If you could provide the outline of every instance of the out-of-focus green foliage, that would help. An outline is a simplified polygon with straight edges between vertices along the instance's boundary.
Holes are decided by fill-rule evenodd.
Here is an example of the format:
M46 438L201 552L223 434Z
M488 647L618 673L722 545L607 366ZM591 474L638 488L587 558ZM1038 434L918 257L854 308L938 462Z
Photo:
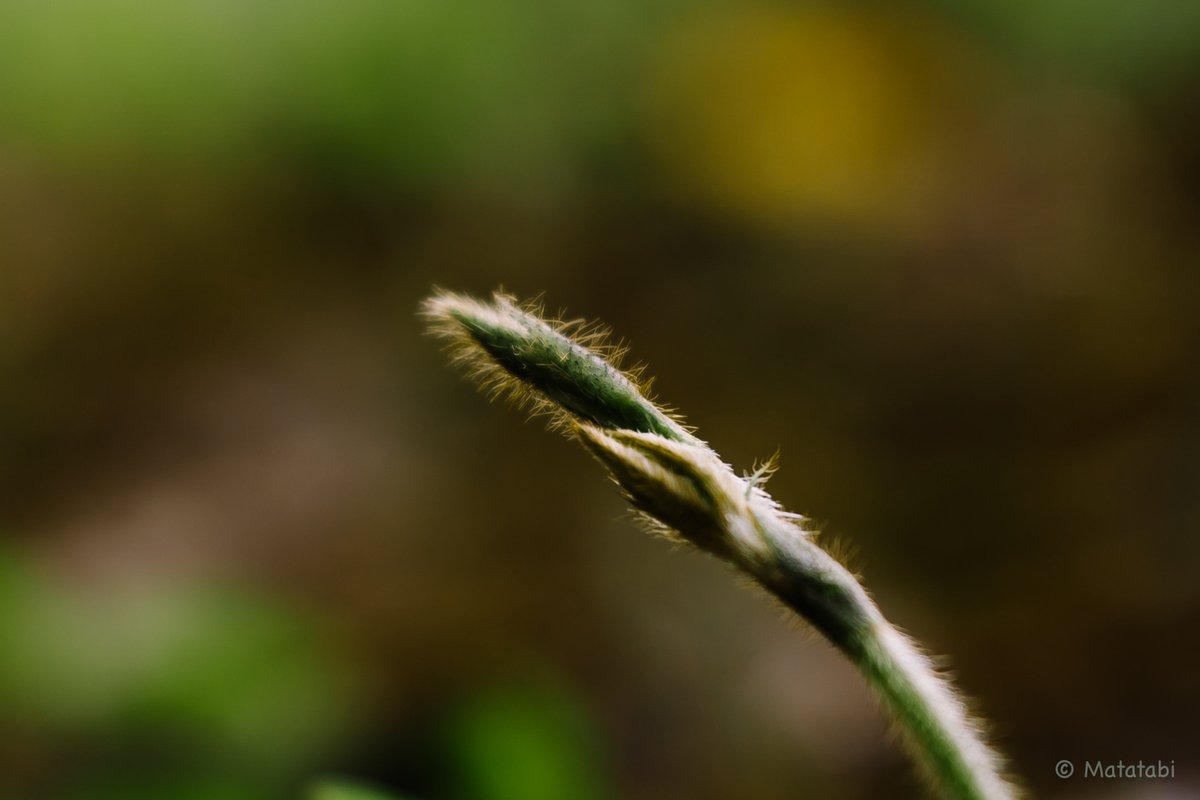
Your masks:
M66 800L190 800L261 800L267 792L261 784L256 785L253 775L238 774L235 770L223 775L216 769L198 769L194 766L178 765L172 767L126 764L78 776L76 785L59 795Z
M111 768L125 757L117 750L87 782L102 797L100 786L113 781L113 794L163 796L160 783L191 785L196 774L208 776L186 797L241 797L257 788L260 792L300 764L338 743L353 701L351 676L299 615L246 592L183 585L145 588L124 594L96 596L40 574L13 552L0 553L0 700L8 720L27 728L36 736L83 736L98 733L156 743L154 762L132 773ZM208 769L179 755L205 752ZM225 777L230 762L244 765ZM175 786L168 795L183 797Z
M620 75L627 74L634 41L650 10L631 3L584 2L567 8L544 0L504 3L475 0L451 4L414 0L370 0L242 3L231 0L186 0L169 3L138 0L40 2L21 0L0 4L0 135L68 159L126 160L134 154L214 159L234 166L249 158L272 159L311 155L351 170L381 170L419 182L456 175L489 174L533 185L567 166L585 143L602 141L611 135ZM498 147L507 154L500 164L491 157Z
M332 779L320 782L313 786L305 800L405 800L401 796L364 786L348 781Z
M936 0L934 4L952 12L998 42L1050 65L1064 65L1081 74L1115 81L1175 81L1200 59L1200 5L1172 0L1143 0L1134 3L1123 0L1043 0L1039 2L1012 2L1008 0Z
M613 797L600 762L597 735L583 709L569 693L546 685L498 689L467 699L449 720L444 734L455 787L454 797L464 800L556 800L561 797L576 800L600 800Z

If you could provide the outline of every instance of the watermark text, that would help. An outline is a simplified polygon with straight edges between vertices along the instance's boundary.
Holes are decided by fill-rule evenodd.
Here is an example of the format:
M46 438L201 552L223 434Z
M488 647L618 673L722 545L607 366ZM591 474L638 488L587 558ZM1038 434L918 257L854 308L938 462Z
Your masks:
M1080 770L1072 760L1063 759L1056 763L1054 769L1056 775L1062 779L1069 779L1077 775L1084 779L1133 780L1169 780L1175 778L1175 761L1145 761L1140 759L1135 762L1093 760L1080 762Z

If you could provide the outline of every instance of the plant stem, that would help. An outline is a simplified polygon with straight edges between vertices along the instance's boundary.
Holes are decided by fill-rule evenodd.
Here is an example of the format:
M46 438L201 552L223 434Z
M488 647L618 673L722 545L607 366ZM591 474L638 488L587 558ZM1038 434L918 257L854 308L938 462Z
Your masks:
M1009 800L1018 794L1001 773L998 757L984 742L963 701L910 640L890 625L855 577L798 524L803 517L785 512L762 488L761 474L743 479L676 420L644 396L632 376L621 372L596 336L574 323L551 323L499 293L490 303L440 292L424 302L423 311L435 333L448 338L456 355L486 386L546 412L602 462L626 498L652 527L690 543L745 572L816 628L862 671L895 719L916 762L941 795L959 800Z
M916 760L928 778L949 797L988 800L1015 796L1014 788L1000 775L997 757L983 741L964 704L912 641L890 624L851 573L787 521L767 517L758 520L775 551L779 568L755 575L759 582L825 634L863 673L885 701Z

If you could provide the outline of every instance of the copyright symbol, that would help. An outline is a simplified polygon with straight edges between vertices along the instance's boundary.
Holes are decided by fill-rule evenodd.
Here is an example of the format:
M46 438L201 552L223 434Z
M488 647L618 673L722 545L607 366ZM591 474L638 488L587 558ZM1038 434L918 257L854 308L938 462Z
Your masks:
M1064 759L1059 761L1055 766L1055 774L1061 779L1069 779L1073 774L1075 769L1072 762Z

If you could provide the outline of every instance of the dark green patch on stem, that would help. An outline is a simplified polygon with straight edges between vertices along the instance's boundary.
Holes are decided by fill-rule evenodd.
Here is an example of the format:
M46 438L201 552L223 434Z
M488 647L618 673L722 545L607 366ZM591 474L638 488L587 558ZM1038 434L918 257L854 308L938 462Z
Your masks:
M519 334L507 325L495 325L482 318L454 308L450 313L472 339L505 371L582 421L610 429L625 429L654 434L679 442L692 441L682 428L642 396L634 384L623 374L598 356L531 316L497 304L496 309L519 328Z
M761 582L780 600L807 620L854 661L860 660L864 653L864 642L870 633L871 621L871 602L844 567L810 540L791 535L787 532L769 531L765 537L773 552L773 567L760 576ZM759 525L777 525L774 521L757 519Z

